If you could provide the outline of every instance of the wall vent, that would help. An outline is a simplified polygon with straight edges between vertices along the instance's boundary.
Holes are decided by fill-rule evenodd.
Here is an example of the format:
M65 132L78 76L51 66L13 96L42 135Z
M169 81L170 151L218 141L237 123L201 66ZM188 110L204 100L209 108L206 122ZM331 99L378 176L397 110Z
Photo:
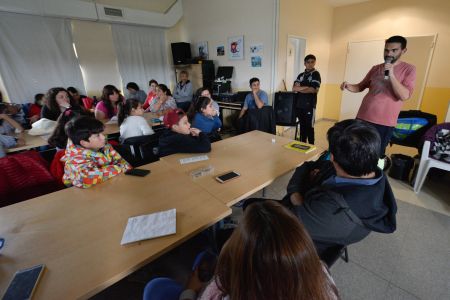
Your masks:
M123 17L123 13L121 9L112 8L108 7L104 7L104 9L105 15L117 17Z

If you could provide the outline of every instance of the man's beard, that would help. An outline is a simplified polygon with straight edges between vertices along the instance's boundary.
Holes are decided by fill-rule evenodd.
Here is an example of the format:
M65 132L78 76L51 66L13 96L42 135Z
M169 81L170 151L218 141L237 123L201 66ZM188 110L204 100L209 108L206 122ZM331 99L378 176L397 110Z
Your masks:
M390 63L393 64L402 56L400 55L396 56L398 57L390 56L384 56L384 58L385 62L389 60L391 60Z

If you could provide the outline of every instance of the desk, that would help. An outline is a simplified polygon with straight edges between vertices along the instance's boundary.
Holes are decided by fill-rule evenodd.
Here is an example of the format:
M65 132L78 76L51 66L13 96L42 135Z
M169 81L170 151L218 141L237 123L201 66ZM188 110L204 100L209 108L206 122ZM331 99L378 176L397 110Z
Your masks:
M161 161L140 167L151 170L151 174L143 178L123 175L118 176L87 190L71 188L36 198L0 209L0 236L6 239L0 255L0 295L3 295L10 280L17 270L43 263L46 269L36 290L35 299L70 299L91 297L194 235L230 214L230 209L196 185L186 176L174 176L174 171L165 163ZM177 234L122 246L120 242L129 217L170 209L177 208Z
M227 102L217 101L218 104L220 109L225 109L236 110L240 111L242 109L243 103L239 102Z
M184 165L180 165L179 160L181 158L194 156L196 154L176 154L161 158L161 160L170 164L172 168L184 173L188 176L194 170L211 165L214 169L214 174L194 179L190 179L227 205L231 206L270 184L277 178L294 169L306 161L314 159L322 152L319 148L307 154L300 153L283 147L283 146L293 140L282 137L273 135L259 131L253 131L247 133L223 140L212 144L212 149L211 153L207 153L209 160ZM215 180L216 175L227 172L228 171L235 171L242 176L223 184ZM275 139L275 143L272 143L272 139Z
M23 150L31 149L40 147L48 145L48 141L49 135L45 135L39 136L29 135L27 129L22 135L25 141L25 145L6 149L6 153L11 153ZM105 124L105 129L104 134L114 134L119 133L119 127L117 123L115 124ZM151 119L159 117L154 113L144 113L144 117L148 122L152 126L158 125L163 123L153 123Z

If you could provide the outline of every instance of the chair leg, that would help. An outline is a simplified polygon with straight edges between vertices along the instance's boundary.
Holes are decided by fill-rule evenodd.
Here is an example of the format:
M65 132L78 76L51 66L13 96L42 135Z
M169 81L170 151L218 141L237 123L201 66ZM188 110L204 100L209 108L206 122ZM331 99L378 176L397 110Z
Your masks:
M428 161L426 161L423 166L419 166L419 169L417 173L416 178L414 189L415 194L416 193L419 193L423 185L430 167L429 166Z
M349 259L347 247L344 247L343 251L341 255L341 257L347 264L349 261Z

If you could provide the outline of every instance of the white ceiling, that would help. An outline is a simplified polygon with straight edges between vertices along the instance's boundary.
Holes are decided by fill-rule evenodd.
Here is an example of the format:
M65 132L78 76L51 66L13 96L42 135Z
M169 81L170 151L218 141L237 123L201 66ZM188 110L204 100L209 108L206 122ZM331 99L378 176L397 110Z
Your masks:
M371 1L373 0L328 0L331 6L332 5L334 7L344 6L347 5L359 3Z

